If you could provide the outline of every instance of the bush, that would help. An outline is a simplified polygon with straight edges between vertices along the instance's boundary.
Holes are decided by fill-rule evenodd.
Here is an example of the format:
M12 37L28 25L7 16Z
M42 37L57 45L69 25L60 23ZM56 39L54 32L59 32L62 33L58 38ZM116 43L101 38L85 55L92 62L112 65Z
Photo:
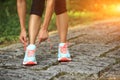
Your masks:
M16 1L14 0L10 1L12 0L8 1L10 0L1 0L0 3L1 7L0 8L0 44L5 44L3 43L14 41L18 41L18 37L20 32L20 27L19 20L16 7ZM27 17L26 22L27 32L28 30L28 26L29 16L31 5L31 0L27 0ZM55 14L54 16L53 14L52 19L50 23L49 29L48 29L49 31L56 30L55 23ZM44 14L43 17L44 19Z
M19 18L18 17L16 7L16 1L15 0L11 1L12 0L8 1L10 0L3 0L1 1L0 2L0 6L1 4L0 11L0 42L1 44L5 42L16 41L18 40L18 36L20 32ZM28 9L29 11L30 7L28 7ZM29 1L29 6L30 4L30 0ZM27 22L28 20L28 16L27 17ZM29 14L29 13L27 10L28 15ZM27 1L28 3L28 0Z

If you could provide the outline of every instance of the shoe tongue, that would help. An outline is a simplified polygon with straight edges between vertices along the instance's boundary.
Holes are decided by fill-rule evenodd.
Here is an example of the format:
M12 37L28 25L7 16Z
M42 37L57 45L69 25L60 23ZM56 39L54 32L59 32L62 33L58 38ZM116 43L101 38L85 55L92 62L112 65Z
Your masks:
M31 44L29 45L28 45L27 49L32 50L33 50L37 47L35 45Z
M67 43L60 43L59 46L63 46Z

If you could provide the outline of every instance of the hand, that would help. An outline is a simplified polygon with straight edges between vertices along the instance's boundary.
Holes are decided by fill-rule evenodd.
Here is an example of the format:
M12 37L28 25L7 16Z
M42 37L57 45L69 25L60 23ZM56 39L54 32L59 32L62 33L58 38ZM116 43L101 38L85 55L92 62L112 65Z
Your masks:
M39 43L46 40L48 37L48 31L46 29L42 28L41 28L38 35L38 39Z
M27 44L27 39L26 35L27 37L26 32L25 30L21 30L20 37L19 38L22 43L23 43L24 49L25 50L26 50Z
M20 37L19 38L22 43L25 44L27 43L27 35L25 30L21 30Z

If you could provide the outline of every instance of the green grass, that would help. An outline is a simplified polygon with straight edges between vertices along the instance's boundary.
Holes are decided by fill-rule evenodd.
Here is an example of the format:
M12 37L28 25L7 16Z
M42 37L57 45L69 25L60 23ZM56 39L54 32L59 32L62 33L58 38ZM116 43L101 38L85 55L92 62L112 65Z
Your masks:
M17 13L16 11L15 14L11 15L12 14L8 12L10 11L6 11L6 14L3 16L0 15L0 17L2 17L0 28L0 35L1 33L0 38L0 45L2 45L8 42L18 42L19 40L20 27L19 20ZM68 13L69 17L69 26L73 26L78 24L90 22L93 16L93 13L89 12L82 12L78 11L74 12L73 11L69 11ZM56 30L56 26L55 24L56 18L55 14L53 14L48 30L51 31ZM28 23L29 19L29 15L28 13L26 23L27 29L28 31ZM44 19L44 16L43 17Z
M68 12L69 18L69 26L74 26L78 24L85 24L89 23L93 21L95 17L94 18L95 13L94 12L86 11L70 11Z
M8 45L11 41L11 43L18 42L19 40L20 28L19 19L17 14L16 5L16 1L12 0L14 1L9 1L5 0L5 2L1 2L0 5L1 5L0 10L0 46L8 43ZM74 26L78 24L84 24L89 23L96 19L95 14L95 13L88 11L74 11L70 10L68 11L69 19L69 26ZM56 18L55 13L52 17L52 19L49 26L48 30L51 31L56 30L56 27L55 22L56 20L55 16ZM27 6L27 15L26 24L27 30L28 32L28 28L29 14L31 2L31 0L27 0L28 5ZM44 18L44 14L43 16L42 20Z

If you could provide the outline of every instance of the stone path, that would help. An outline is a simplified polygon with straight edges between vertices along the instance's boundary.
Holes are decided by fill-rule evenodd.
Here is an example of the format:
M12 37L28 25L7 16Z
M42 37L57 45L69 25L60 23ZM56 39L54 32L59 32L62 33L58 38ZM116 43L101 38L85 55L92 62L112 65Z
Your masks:
M21 44L20 43L16 44L3 48L0 49L0 80L120 80L120 19L114 19L112 20L108 20L95 22L88 25L79 25L74 28L69 29L68 41L70 42L69 47L70 52L72 57L72 61L71 62L59 63L57 60L57 47L59 40L58 35L54 34L50 36L51 42L53 46L51 50L48 42L43 42L40 46L37 52L37 56L38 65L34 66L26 67L21 64L23 59L24 51Z

